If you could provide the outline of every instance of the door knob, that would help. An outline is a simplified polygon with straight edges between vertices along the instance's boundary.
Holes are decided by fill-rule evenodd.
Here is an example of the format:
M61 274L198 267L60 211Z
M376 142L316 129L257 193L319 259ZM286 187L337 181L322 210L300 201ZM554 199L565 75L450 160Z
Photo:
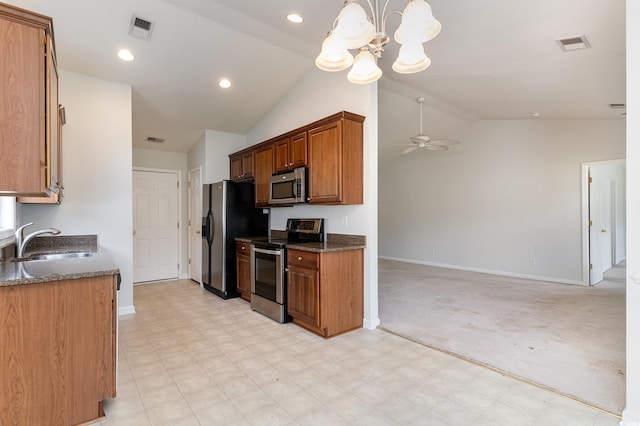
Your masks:
M197 235L201 234L201 232L199 229L197 232L196 230L196 234L199 234Z
M135 237L136 234L136 230L134 229L132 233Z
M607 232L606 229L601 229L601 233L606 233Z

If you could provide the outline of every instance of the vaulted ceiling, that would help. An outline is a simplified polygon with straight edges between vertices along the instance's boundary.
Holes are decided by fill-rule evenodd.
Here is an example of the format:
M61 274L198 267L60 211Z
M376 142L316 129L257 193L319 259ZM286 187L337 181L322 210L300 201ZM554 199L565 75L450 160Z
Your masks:
M245 135L313 65L322 41L342 6L344 0L110 0L12 0L8 3L53 17L59 68L131 85L133 89L133 146L187 153L204 128ZM433 104L458 112L469 119L526 119L534 112L547 119L620 119L621 111L609 108L608 103L625 103L625 5L621 0L545 0L521 2L509 0L429 0L435 17L442 22L443 32L424 46L433 64L420 74L398 75L389 68L397 55L397 45L391 42L379 64L385 73L380 81L381 88L401 93L410 99L425 94ZM386 118L406 113L417 119L417 109L397 112L398 105L384 105L380 104L379 121L387 126L386 132L416 133L405 124ZM150 41L128 36L132 13L155 23ZM585 34L592 48L564 53L554 39ZM126 46L137 56L135 62L122 63L114 53ZM284 19L292 11L304 16L304 23L296 25ZM225 91L216 82L226 76L234 86ZM387 23L391 33L397 27L399 17L392 14ZM147 135L167 140L162 146L145 141ZM403 9L406 1L390 0L390 8Z

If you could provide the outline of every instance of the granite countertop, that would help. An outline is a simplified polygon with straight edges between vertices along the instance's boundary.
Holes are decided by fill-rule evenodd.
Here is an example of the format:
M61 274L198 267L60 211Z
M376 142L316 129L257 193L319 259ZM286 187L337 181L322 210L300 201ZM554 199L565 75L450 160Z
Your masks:
M41 254L77 252L92 252L92 256L51 260L25 260L21 261L7 260L0 262L0 287L18 285L103 276L119 274L119 269L106 254L97 250L97 239L92 236L80 236L76 237L41 237L35 238L26 253L26 257L36 253Z
M286 244L286 248L319 253L328 252L332 252L352 250L362 249L366 248L366 237L360 235L338 234L331 234L327 234L327 241L323 242L292 243ZM251 243L253 241L265 240L267 238L263 236L264 237L238 237L234 239L239 242ZM283 237L279 233L277 237ZM284 236L286 239L286 231ZM274 231L277 232L283 232L281 231Z
M261 238L264 239L267 237L237 237L234 239L238 242L241 242L250 243L253 241L261 239Z
M358 244L339 242L335 242L328 241L324 242L317 242L297 243L287 244L286 247L288 249L294 249L298 250L318 253L333 252L362 249L366 247L364 244Z

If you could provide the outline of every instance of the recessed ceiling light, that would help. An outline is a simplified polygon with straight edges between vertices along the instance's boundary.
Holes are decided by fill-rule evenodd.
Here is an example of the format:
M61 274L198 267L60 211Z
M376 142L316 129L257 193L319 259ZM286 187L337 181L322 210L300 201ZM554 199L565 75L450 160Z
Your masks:
M132 52L126 49L122 49L117 52L117 56L122 60L128 62L132 62L135 58L135 57Z
M218 84L222 88L230 88L231 86L231 82L227 79L221 79Z
M287 15L287 18L290 22L299 24L300 23L301 23L305 20L299 15L294 13L292 14Z
M538 112L533 112L531 113L530 113L532 117L536 118L540 117L540 113Z

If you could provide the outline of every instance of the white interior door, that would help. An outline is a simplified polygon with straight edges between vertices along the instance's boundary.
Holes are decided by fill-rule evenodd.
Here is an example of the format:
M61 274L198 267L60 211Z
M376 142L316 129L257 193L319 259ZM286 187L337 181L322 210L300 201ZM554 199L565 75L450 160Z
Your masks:
M202 223L202 206L201 208L202 199L201 168L197 168L189 172L189 189L188 193L189 219L189 227L188 231L189 235L189 278L195 281L201 283L202 277L202 237L201 233Z
M590 181L589 190L590 243L590 285L593 285L603 280L603 273L612 267L612 206L611 181L610 176L606 168L594 167L589 168L589 177Z
M179 275L179 226L178 203L178 174L171 172L140 171L136 170L133 174L133 212L134 234L134 282L141 282L171 279L177 279Z

